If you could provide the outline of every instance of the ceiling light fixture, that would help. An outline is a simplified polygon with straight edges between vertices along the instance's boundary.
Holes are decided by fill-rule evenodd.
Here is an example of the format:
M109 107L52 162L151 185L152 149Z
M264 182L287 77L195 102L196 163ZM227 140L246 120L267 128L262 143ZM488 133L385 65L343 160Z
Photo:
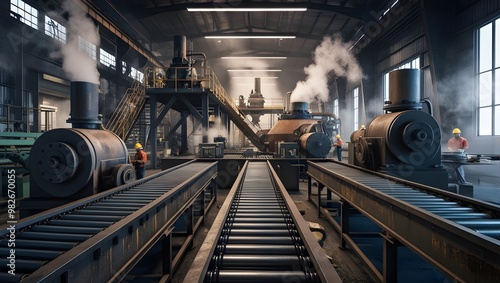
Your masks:
M267 59L271 60L278 59L287 59L287 57L275 57L269 56L271 57L267 57L261 56L263 57L255 56L251 56L247 57L241 56L231 56L227 57L221 57L221 59L227 60L234 59L238 60L253 59Z
M283 70L279 69L229 69L226 71L231 72L280 72Z
M307 8L305 7L288 8L284 7L279 8L222 8L218 7L202 8L193 8L187 7L188 12L302 12L307 11Z
M282 35L221 35L219 36L205 36L206 39L292 39L296 38L296 36Z
M256 77L252 76L236 76L232 77L232 79L253 79ZM278 79L278 77L264 77L260 76L259 78L264 79Z

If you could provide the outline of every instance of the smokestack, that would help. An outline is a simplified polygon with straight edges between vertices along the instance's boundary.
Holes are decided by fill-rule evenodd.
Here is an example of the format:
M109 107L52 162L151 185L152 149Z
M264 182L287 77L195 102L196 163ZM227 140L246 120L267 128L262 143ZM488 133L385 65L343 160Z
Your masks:
M308 102L291 102L291 109L292 107L291 114L301 115L299 114L309 114L308 109Z
M398 112L408 110L422 110L422 105L420 102L420 69L401 69L400 70L396 70L389 73L389 100L388 104L384 106L384 110L392 112Z
M261 92L261 79L256 77L254 83L254 87L255 93L256 93L260 94Z
M174 38L174 56L172 60L173 65L174 64L182 64L186 62L187 64L186 45L186 37L182 35L175 35Z
M66 122L71 123L73 128L98 129L103 122L98 117L98 104L99 106L98 88L97 84L88 82L74 81L71 82L70 105L70 117Z

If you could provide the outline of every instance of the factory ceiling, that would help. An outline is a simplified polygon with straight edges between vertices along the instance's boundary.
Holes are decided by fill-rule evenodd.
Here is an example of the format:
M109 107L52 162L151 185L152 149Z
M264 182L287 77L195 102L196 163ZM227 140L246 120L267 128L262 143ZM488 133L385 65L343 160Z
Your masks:
M148 50L167 67L173 55L173 35L185 35L189 43L186 49L205 53L209 60L208 64L215 70L223 82L228 68L251 68L263 69L267 68L285 70L281 74L291 77L303 75L303 68L311 62L312 52L325 36L340 35L344 41L354 42L362 36L365 23L378 19L392 5L395 0L340 0L312 1L188 1L166 0L93 0L88 2L111 20L122 30ZM189 8L307 8L306 11L239 12L188 11ZM287 60L274 60L270 63L261 63L248 60L220 60L229 56L250 56L263 57L272 56L287 57ZM205 37L222 35L243 36L262 36L273 35L279 38L265 39L221 39ZM296 72L295 76L289 72ZM257 77L265 74L256 74Z

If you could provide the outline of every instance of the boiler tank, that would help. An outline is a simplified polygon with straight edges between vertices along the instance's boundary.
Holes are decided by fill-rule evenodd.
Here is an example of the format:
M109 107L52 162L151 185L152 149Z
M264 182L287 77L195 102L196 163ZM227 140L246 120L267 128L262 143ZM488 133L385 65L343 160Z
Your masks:
M103 190L126 182L132 177L132 168L128 163L128 151L123 141L115 134L109 131L88 129L63 128L49 131L38 138L32 148L30 158L31 179L38 188L37 190L32 190L32 197L71 197L91 195Z
M39 137L32 146L29 159L30 177L30 197L35 198L41 198L50 199L54 198L77 199L91 195L112 187L126 183L135 179L135 172L129 162L128 151L124 142L114 133L100 128L101 121L98 117L98 93L96 84L85 82L71 82L71 118L67 121L73 124L73 128L62 128L50 130Z

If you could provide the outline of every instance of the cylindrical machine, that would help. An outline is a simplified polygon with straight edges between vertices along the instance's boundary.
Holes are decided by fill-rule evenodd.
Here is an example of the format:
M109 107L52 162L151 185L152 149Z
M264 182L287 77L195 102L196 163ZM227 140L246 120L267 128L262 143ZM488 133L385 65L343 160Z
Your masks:
M128 182L133 176L132 167L128 163L128 150L123 141L115 134L109 131L90 129L70 129L62 128L48 131L37 139L32 148L30 156L30 164L32 185L36 185L40 191L36 192L34 196L42 196L46 194L53 197L69 197L77 194L86 188L86 195L90 195L107 188ZM111 181L105 178L114 178L116 182ZM119 175L113 176L113 169L117 175L121 170Z
M367 126L352 133L350 146L354 146L352 152L355 157L352 161L356 165L379 171L409 180L443 188L443 178L446 178L446 173L441 167L441 130L436 120L427 112L421 111L422 107L420 100L420 70L401 69L389 73L390 103L383 108L390 113L376 116Z
M307 152L307 157L318 158L323 158L327 156L331 148L331 141L328 136L323 133L307 133L299 137L299 142L300 148Z
M422 105L420 102L420 69L399 69L401 70L396 70L389 73L389 102L384 106L384 110L394 112L408 110L422 110Z
M183 62L187 60L186 45L186 37L183 35L175 35L174 38L174 56L172 60L172 63L176 64L180 64L185 63Z
M254 79L254 87L255 93L259 93L260 95L261 91L261 79L257 77L255 78Z
M298 115L306 115L310 116L308 110L308 103L306 102L291 102L291 114Z
M71 82L71 90L70 97L71 101L70 110L70 114L71 118L66 121L73 124L71 125L75 128L98 129L103 122L98 117L98 104L99 106L98 88L97 84L79 81L77 82Z
M391 160L386 154L385 163L400 164L400 163L409 164L419 168L426 168L440 163L440 147L441 135L439 126L435 119L425 112L416 110L411 110L386 114L378 116L371 121L366 130L365 137L381 137L385 142L385 153L391 153L395 160Z
M108 188L123 184L135 179L135 174L133 168L129 163L128 151L126 145L115 133L105 130L98 129L101 121L97 119L98 113L98 98L97 85L86 82L71 82L71 119L67 120L73 124L73 128L62 128L50 130L39 137L34 143L30 153L30 185L31 189L30 196L34 198L60 198L75 199L91 195Z
M306 157L319 158L323 158L327 156L331 148L331 140L324 130L324 126L321 120L313 119L311 114L308 111L308 102L292 102L290 114L283 114L266 136L266 140L268 143L268 149L275 152L278 150L277 143L282 142L296 142L301 150L301 155Z

